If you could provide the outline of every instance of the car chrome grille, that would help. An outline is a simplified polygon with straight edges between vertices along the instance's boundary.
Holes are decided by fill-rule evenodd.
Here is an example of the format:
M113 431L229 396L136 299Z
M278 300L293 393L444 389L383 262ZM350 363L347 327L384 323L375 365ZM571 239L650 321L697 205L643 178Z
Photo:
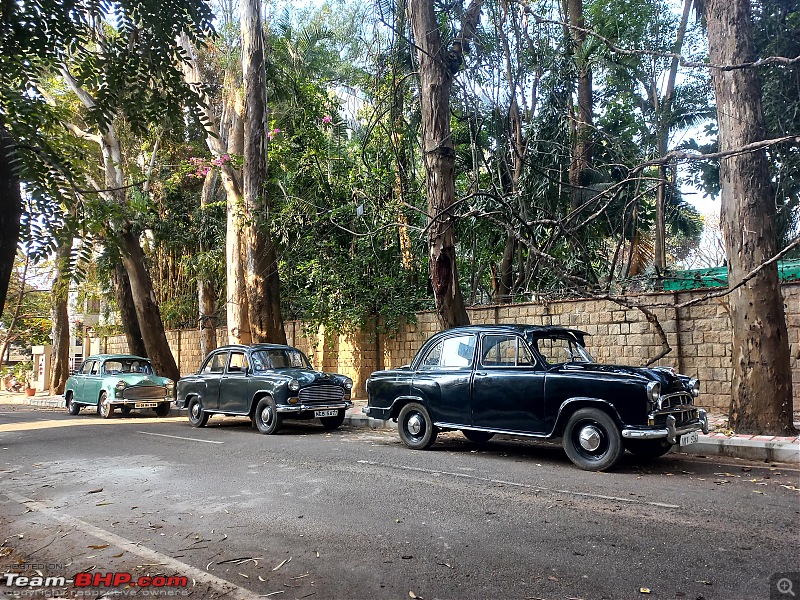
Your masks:
M303 388L299 392L299 396L301 403L308 404L319 404L331 402L339 402L343 400L344 392L343 388L332 384L324 384L320 385L315 385Z
M685 405L693 405L693 398L690 393L683 391L681 392L664 395L659 399L659 408L662 410L667 410L670 408Z
M158 399L163 399L166 395L166 389L162 386L137 386L126 388L123 392L123 398L133 400Z
M671 415L676 419L676 428L698 419L698 412L695 408L690 410L667 411L660 413L655 416L655 426L666 426L667 422L667 417Z

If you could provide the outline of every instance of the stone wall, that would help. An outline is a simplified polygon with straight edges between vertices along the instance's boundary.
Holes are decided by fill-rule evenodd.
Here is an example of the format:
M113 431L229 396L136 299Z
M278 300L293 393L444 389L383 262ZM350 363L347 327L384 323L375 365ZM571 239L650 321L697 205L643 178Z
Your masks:
M693 291L650 294L636 297L657 316L665 332L672 351L655 364L675 367L679 372L701 378L701 404L716 411L726 412L730 404L731 358L731 330L725 296L677 310L676 306L706 293ZM470 308L468 312L473 324L520 323L540 325L558 324L580 329L590 334L587 340L587 347L599 362L635 365L642 365L662 351L657 335L642 311L623 307L611 301L583 299L544 303L531 303ZM310 336L305 333L300 322L285 323L288 342L306 352L316 368L342 373L353 378L355 397L365 398L365 381L373 371L409 364L420 346L439 329L434 312L417 313L415 323L407 323L392 335L376 335L375 330L341 335L329 335L322 329ZM795 406L800 406L800 283L783 285L791 351ZM196 371L200 364L199 331L169 331L167 335L182 374ZM124 336L98 339L100 352L128 352ZM219 344L225 343L226 333L223 328L218 334Z

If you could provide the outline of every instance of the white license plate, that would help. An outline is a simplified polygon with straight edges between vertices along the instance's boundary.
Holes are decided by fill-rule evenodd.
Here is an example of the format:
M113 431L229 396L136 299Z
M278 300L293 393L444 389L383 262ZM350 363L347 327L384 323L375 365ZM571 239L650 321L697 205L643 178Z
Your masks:
M320 411L315 411L315 417L333 417L338 416L339 412L338 410L318 410Z
M679 445L684 446L692 444L697 443L699 438L697 431L695 431L682 435L679 440Z
M158 404L157 402L137 402L134 407L137 409L142 408L155 408L159 405Z

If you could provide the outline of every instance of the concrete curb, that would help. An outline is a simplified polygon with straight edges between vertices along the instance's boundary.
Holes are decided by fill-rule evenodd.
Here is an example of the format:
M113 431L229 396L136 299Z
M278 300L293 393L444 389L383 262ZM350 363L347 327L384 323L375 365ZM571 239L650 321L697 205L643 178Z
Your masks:
M800 441L796 438L776 438L771 436L727 435L720 433L711 433L707 435L701 434L697 443L679 450L683 453L693 455L720 456L758 461L792 463L800 465ZM374 419L360 413L361 404L356 404L345 417L344 424L352 427L377 430L396 430L395 422ZM60 396L48 396L46 397L26 397L15 403L54 408L64 408L64 399ZM186 412L179 409L172 408L175 413Z

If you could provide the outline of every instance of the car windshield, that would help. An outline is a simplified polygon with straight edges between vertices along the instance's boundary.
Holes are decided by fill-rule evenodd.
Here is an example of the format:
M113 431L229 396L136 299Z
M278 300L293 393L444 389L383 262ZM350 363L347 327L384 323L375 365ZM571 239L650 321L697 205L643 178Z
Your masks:
M103 367L104 374L118 375L119 374L145 374L150 375L154 374L153 368L149 362L139 359L115 359L106 361Z
M547 363L551 365L568 362L580 362L591 363L596 362L585 347L579 344L575 340L564 337L548 337L534 340L539 352L545 359Z
M252 354L252 365L255 371L260 371L271 369L296 368L310 369L311 365L303 353L296 349L290 348L276 348L278 349L261 350L257 351Z

